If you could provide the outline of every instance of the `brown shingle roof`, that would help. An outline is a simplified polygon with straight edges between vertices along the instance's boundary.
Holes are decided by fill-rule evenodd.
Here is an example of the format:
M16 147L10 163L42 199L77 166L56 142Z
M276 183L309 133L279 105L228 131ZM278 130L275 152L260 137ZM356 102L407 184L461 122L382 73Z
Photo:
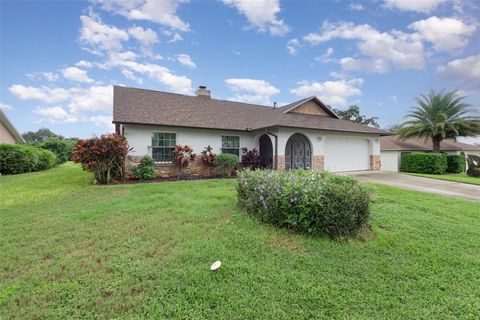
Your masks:
M392 150L397 151L432 151L433 147L431 141L417 138L411 138L406 140L402 140L398 139L398 136L382 136L380 142L381 140L381 151L388 151ZM440 149L442 151L480 151L480 146L477 146L453 141L449 140L444 140L441 142Z
M239 130L256 129L279 126L368 133L388 134L386 132L350 121L327 117L290 113L284 113L285 107L275 109L271 107L224 100L218 100L203 96L190 96L142 89L114 86L113 123L131 123L202 128ZM299 102L293 102L291 106Z

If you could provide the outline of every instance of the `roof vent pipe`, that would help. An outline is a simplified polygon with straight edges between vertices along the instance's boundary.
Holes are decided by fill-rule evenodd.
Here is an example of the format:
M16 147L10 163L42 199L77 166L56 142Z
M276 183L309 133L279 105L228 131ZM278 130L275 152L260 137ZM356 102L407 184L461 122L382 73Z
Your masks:
M273 104L273 108L276 109L276 106L277 102L274 102Z
M211 93L210 90L207 90L207 87L202 85L196 90L196 95L199 96L211 97Z

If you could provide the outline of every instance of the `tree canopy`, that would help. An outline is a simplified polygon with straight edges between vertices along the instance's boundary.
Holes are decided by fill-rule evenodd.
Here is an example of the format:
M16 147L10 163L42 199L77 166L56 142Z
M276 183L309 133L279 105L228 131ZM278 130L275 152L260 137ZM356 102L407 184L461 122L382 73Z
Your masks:
M347 110L333 109L334 112L342 119L349 120L358 123L378 128L380 127L377 121L378 121L378 117L371 117L369 118L364 115L360 115L360 108L356 105L351 105L353 106L349 106Z
M447 139L456 140L458 136L468 137L480 135L480 116L473 110L469 104L464 102L465 97L459 95L457 91L447 92L442 91L438 92L433 90L427 95L420 95L416 100L418 105L413 107L407 115L407 119L397 131L400 138L405 139L414 137L418 138L431 139L433 146L433 151L440 151L440 144L442 140Z

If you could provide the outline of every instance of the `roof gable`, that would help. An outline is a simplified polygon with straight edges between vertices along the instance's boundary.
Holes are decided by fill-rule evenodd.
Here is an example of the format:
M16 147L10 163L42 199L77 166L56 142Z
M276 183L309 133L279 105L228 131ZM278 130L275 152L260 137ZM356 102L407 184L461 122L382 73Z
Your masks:
M324 104L321 100L314 96L306 98L282 107L282 109L285 109L283 113L297 113L309 115L323 116L335 118L339 118L329 107Z

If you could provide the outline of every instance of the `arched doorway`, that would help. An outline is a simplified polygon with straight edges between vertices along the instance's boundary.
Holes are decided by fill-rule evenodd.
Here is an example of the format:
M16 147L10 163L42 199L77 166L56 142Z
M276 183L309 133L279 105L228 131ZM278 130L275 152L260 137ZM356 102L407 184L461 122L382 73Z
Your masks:
M260 164L261 168L272 168L273 166L273 148L272 143L270 137L266 134L264 134L260 137L259 142Z
M311 147L310 143L307 138L303 135L298 133L294 133L288 140L286 145L285 154L285 169L300 169L298 168L307 169L311 169Z

